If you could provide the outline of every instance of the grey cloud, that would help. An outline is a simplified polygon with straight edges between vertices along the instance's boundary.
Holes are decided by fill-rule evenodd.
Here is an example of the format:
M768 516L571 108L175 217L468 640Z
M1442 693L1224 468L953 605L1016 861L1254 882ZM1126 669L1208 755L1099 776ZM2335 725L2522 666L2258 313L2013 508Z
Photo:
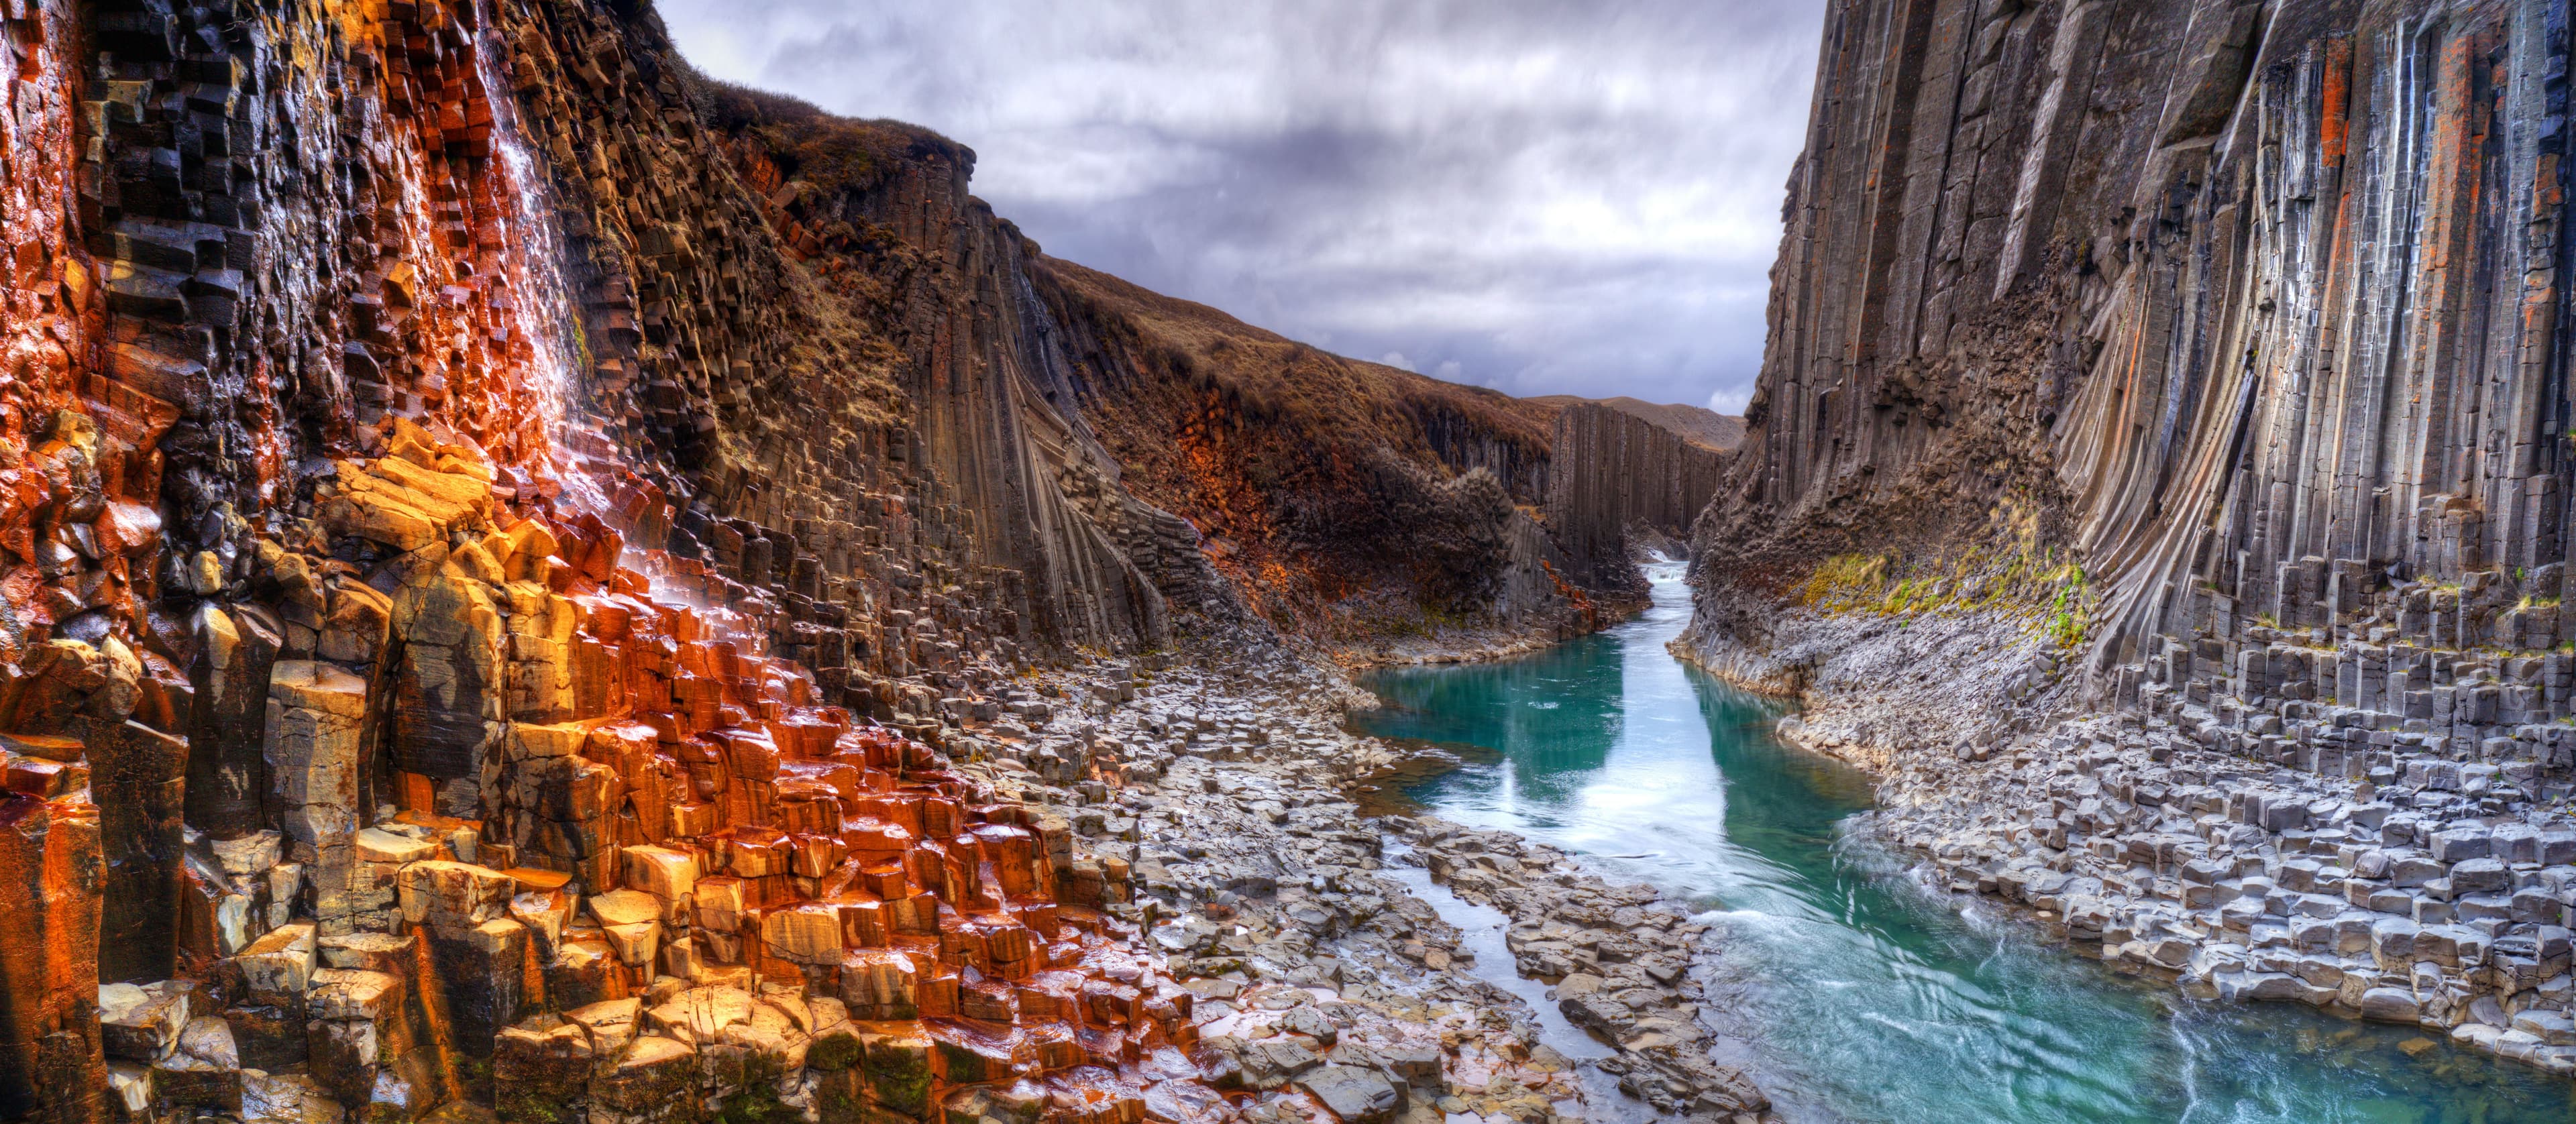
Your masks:
M1767 268L1777 247L1782 186L1803 134L1822 0L1697 0L1378 2L1359 0L1145 0L1105 5L999 0L896 1L853 6L816 0L663 0L660 9L684 52L711 75L802 96L838 113L901 118L937 129L978 150L977 191L1054 253L1355 357L1402 356L1414 369L1523 394L1570 393L1740 404L1760 360Z

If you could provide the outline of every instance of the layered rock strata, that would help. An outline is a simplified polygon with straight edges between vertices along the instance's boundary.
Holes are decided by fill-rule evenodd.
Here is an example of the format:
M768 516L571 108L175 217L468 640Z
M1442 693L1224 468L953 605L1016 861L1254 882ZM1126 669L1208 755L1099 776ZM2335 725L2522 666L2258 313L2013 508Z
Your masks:
M1806 153L1793 174L1767 354L1746 448L1696 539L1700 615L1684 646L1715 669L1816 703L1792 734L1883 770L1887 832L1931 851L1950 882L2025 899L2112 958L2226 995L2299 999L2350 1014L2409 1021L2564 1070L2569 859L2544 844L2572 826L2555 805L2570 789L2566 631L2559 609L2567 561L2565 194L2567 11L2555 4L1858 2L1832 6Z

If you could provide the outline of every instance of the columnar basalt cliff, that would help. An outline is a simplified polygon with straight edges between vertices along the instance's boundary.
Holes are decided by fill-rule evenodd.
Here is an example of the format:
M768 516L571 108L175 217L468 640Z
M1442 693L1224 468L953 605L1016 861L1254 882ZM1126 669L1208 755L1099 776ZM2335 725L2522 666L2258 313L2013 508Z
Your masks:
M1543 495L1552 409L1367 369L1232 324L1237 378L1196 377L1136 291L1051 259L966 193L972 153L915 127L843 120L690 73L646 6L565 1L0 0L0 203L0 1118L65 1122L218 1118L409 1121L446 1105L488 1106L510 1121L1217 1119L1249 1106L1376 1120L1443 1087L1443 1039L1568 1097L1581 1094L1502 1020L1433 1028L1389 991L1317 1008L1315 985L1240 979L1206 914L1181 939L1161 911L1246 887L1163 883L1139 904L1126 849L1046 803L1104 803L1165 771L1091 735L1174 644L1218 641L1236 661L1277 656L1269 626L1586 623L1587 592L1527 507ZM1440 942L1438 923L1387 906L1353 840L1336 841L1329 934ZM1303 915L1269 888L1234 896L1264 933ZM1144 654L1105 664L1072 701L1044 666ZM1272 392L1342 376L1329 409ZM1740 1080L1715 1105L1759 1107ZM1316 451L1287 457L1271 423Z
M2570 623L2560 619L2569 540L2567 17L2565 4L2202 0L2137 3L1851 0L1831 5L1806 152L1791 179L1766 357L1744 456L1699 528L1692 654L1729 675L1810 696L1799 736L1883 769L1891 834L1933 851L1955 884L2023 897L2111 960L2200 987L2413 1022L2563 1070L2576 1063L2565 995L2575 835L2553 805L2572 789Z
M1387 631L1433 631L1441 622L1519 624L1569 620L1587 609L1583 587L1623 590L1625 581L1571 583L1557 572L1566 556L1524 513L1549 494L1553 406L1332 355L1241 323L1213 309L1167 298L1071 263L1043 258L1031 286L1066 333L1061 405L1092 420L1136 493L1187 517L1208 536L1208 553L1258 613L1282 627L1335 640L1361 640Z
M1615 588L1640 584L1633 560L1645 551L1669 548L1678 555L1694 520L1718 489L1727 447L1714 446L1617 405L1572 400L1557 415L1551 449L1556 464L1546 505L1547 522L1560 545L1577 562L1579 579L1586 585ZM1723 416L1698 410L1707 420L1728 421ZM1645 407L1679 412L1689 407Z

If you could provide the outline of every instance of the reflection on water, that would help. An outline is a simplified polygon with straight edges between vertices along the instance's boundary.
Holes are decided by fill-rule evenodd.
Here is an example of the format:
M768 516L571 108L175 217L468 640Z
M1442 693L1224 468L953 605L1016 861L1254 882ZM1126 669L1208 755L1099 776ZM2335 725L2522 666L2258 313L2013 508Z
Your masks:
M1711 912L1721 1022L1751 1029L1757 1071L1789 1115L1891 1122L2094 1121L2506 1122L2576 1120L2568 1083L2529 1068L2450 1048L2411 1030L2360 1025L2287 1005L2231 1007L2188 1001L2169 988L2127 981L2032 940L2015 924L1956 914L1902 876L1900 862L1839 830L1869 799L1867 778L1837 763L1785 747L1767 733L1779 709L1686 668L1663 649L1686 621L1689 603L1676 566L1654 566L1655 609L1623 627L1508 663L1395 670L1370 681L1388 706L1358 719L1367 732L1481 748L1468 766L1412 789L1413 796L1458 822L1511 829L1581 854L1605 874L1650 882Z

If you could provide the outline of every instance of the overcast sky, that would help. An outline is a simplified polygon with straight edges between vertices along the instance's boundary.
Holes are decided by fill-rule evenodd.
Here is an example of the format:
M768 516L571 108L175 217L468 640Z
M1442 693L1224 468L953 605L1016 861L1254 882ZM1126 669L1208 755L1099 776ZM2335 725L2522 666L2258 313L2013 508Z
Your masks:
M901 119L934 128L976 150L975 190L1052 253L1329 349L1520 394L1626 395L1740 411L1760 361L1768 268L1777 248L1783 186L1805 127L1822 0L876 0L658 0L685 55L712 76L797 95L840 114Z

